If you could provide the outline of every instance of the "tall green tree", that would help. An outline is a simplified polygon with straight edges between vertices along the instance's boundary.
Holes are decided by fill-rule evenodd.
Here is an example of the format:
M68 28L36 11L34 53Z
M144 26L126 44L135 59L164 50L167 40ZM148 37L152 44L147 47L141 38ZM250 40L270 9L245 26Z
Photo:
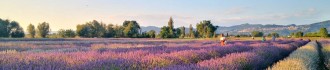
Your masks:
M114 25L113 24L109 24L106 28L106 32L105 37L108 38L114 37L115 35Z
M179 38L185 38L185 27L184 26L180 28L181 33Z
M159 37L162 38L170 38L172 36L168 33L171 33L168 31L170 31L169 27L165 26L164 25L161 29L160 34L159 32Z
M37 34L41 37L43 38L47 38L45 37L49 34L50 30L49 23L45 22L43 22L39 24L37 28L38 30Z
M205 38L209 38L213 37L213 36L215 32L218 27L219 26L215 26L210 22L212 21L207 20L203 20L205 21L202 21L196 25L197 27L198 37Z
M9 37L9 33L10 31L8 27L10 23L10 20L6 19L7 20L4 20L0 18L0 37Z
M27 28L28 33L29 33L32 38L35 38L36 33L35 26L31 24L29 24Z
M9 36L13 38L21 38L25 36L24 30L23 29L19 24L18 22L14 21L12 21L9 25L8 27L9 31Z
M319 35L321 37L325 37L323 38L328 37L328 32L326 28L320 28Z
M173 27L174 22L172 17L171 16L168 22L168 24L169 32L170 36L174 36L174 25Z
M76 32L76 34L80 37L90 37L91 36L89 32L91 31L91 28L84 24L82 25L78 24L80 25L77 25L76 29L77 27Z
M118 38L123 37L124 37L124 32L123 32L125 28L122 26L115 25L117 26L114 27L115 33L114 37Z
M101 22L101 23L95 20L94 20L90 22L87 22L87 25L91 28L91 32L89 33L91 33L91 37L100 37L98 38L103 37L104 37L104 36L106 32L105 26L107 26Z
M175 33L173 34L175 34L174 38L176 38L181 37L179 36L183 33L182 32L180 27L175 29Z
M252 31L251 33L252 37L261 37L265 34L263 32L257 31Z
M189 30L189 37L191 38L195 38L195 34L192 26L190 23Z
M123 24L123 25L125 29L124 30L124 34L126 37L137 38L139 35L140 29L141 29L139 25L136 21L125 21Z
M11 21L7 19L5 20L0 19L0 37L7 37L20 38L26 36L24 35L24 31L23 29L19 24L19 23L15 21Z

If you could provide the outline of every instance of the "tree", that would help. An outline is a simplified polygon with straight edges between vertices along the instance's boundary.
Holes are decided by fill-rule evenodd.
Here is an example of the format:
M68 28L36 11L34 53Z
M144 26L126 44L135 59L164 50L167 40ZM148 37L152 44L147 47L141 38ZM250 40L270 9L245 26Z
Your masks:
M189 37L191 38L195 38L195 33L191 24L190 23L189 30Z
M212 26L214 25L210 22L212 21L207 20L203 20L205 21L202 21L196 25L197 27L198 37L205 38L209 38L213 37L213 36L215 32L218 27L219 26Z
M76 31L78 36L83 37L93 38L96 37L105 37L106 31L106 24L105 24L101 22L101 23L95 20L89 22L85 22L87 23L81 25L77 25L77 31Z
M109 24L106 28L106 32L105 37L108 38L114 37L115 33L114 26L113 24Z
M74 38L75 36L75 32L73 30L69 29L68 30L60 29L57 34L58 34L59 37L64 38Z
M275 32L271 32L273 33L268 34L268 37L273 37L271 36L279 37L281 36L277 33Z
M297 38L302 37L303 37L304 33L301 31L297 32L296 32L294 36Z
M124 28L125 28L123 32L125 33L123 34L127 37L136 38L139 36L140 29L141 29L139 25L136 21L125 21L123 24ZM127 23L128 22L130 23Z
M0 37L6 37L19 38L24 37L24 31L22 27L20 27L19 23L15 21L11 21L7 19L5 20L0 19Z
M175 30L175 34L174 32L175 36L172 38L179 38L180 37L182 33L181 28L176 28Z
M328 37L328 32L326 28L320 28L319 35L321 37L325 37L323 38Z
M185 36L185 27L184 26L180 28L181 33L179 38L184 38Z
M29 24L27 28L28 33L29 33L32 38L35 38L36 31L35 30L35 26L31 24Z
M101 23L95 20L94 20L90 22L85 23L91 28L91 29L89 33L92 33L90 34L91 36L89 37L104 37L104 36L106 32L105 27L106 25L101 22Z
M123 37L124 37L124 32L123 32L125 28L122 26L115 25L117 26L114 27L115 35L114 37L118 38Z
M23 38L25 35L23 28L19 27L15 28L12 28L10 33L10 37L15 38Z
M169 33L171 35L168 35L172 37L175 36L174 32L174 28L173 23L174 23L172 18L171 16L168 23Z
M152 30L148 31L147 33L150 37L151 38L155 38L156 34L156 31Z
M43 38L45 38L49 33L50 32L49 23L45 22L41 22L43 23L39 24L37 28L38 28L38 35Z
M127 37L133 37L134 31L133 30L133 26L134 28L133 24L129 24L129 25L125 27L124 31L124 35Z
M253 37L262 37L263 36L263 32L257 31L252 31L251 34Z
M90 33L89 33L91 30L91 28L85 25L79 25L81 24L77 25L76 29L77 27L76 32L76 34L81 37L89 37L90 35Z
M10 31L8 27L10 23L10 21L8 19L4 20L0 19L0 37L9 37L9 33Z
M13 38L21 38L25 36L24 31L22 27L20 27L19 23L15 21L13 21L9 24L8 28L9 32L9 36Z
M159 37L162 38L170 38L170 35L169 32L170 34L169 30L170 32L169 27L165 26L164 25L161 29L160 34L159 32Z

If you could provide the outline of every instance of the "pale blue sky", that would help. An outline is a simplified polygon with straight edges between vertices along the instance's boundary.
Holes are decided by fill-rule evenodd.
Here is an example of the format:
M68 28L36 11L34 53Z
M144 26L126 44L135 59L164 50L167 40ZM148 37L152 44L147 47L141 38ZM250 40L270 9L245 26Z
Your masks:
M171 15L174 20L175 27L184 26L188 27L190 23L194 25L202 20L211 20L215 25L226 26L236 25L245 23L256 24L285 24L283 25L292 24L308 24L322 21L329 20L330 16L330 0L0 0L0 18L14 20L20 22L21 26L24 28L31 23L36 25L42 21L49 22L53 31L60 29L76 29L76 24L82 24L88 21L95 20L101 21L108 24L111 23L121 25L124 20L135 20L139 22L141 26L155 26L160 27L166 25Z

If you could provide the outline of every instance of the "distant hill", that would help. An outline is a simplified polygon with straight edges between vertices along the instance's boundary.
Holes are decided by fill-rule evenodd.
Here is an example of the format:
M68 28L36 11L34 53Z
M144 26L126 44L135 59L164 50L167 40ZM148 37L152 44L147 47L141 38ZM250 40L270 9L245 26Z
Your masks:
M227 33L236 35L237 34L250 34L250 32L255 31L261 31L265 33L266 34L273 32L276 32L282 35L288 35L292 32L303 31L304 33L309 32L314 32L318 31L321 27L326 27L330 34L330 20L326 21L311 24L301 25L289 24L291 25L283 25L269 24L265 25L259 24L251 24L245 23L247 24L236 25L228 27L220 26L217 30L216 32L219 33ZM142 31L144 31L155 30L158 34L160 31L160 27L150 26L146 26L148 27L142 27ZM188 33L189 29L187 27L186 29L186 33Z
M327 27L325 28L330 29L330 20L326 21L311 24L301 25L289 24L291 25L278 25L272 24L274 25L267 24L269 25L253 24L244 24L238 25L227 27L220 27L217 31L217 33L223 33L240 34L248 34L253 31L261 31L267 34L272 32L276 32L282 35L288 35L292 32L303 31L304 33L309 32L313 32L320 31L318 30L322 27Z

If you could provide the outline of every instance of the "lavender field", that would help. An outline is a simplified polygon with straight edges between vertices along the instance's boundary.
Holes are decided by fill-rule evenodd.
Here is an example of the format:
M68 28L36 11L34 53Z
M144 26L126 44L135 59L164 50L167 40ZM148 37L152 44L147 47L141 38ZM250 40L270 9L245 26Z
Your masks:
M204 70L224 70L247 69L265 69L280 60L285 58L293 51L309 42L308 40L292 39L286 39L274 41L268 41L264 42L258 41L231 41L225 46L220 46L218 41L210 40L205 40L165 39L167 40L161 39L7 39L0 40L0 69L5 70L61 70L66 69L80 70L84 69L91 70L139 70L143 69L152 70L189 70L193 69Z

